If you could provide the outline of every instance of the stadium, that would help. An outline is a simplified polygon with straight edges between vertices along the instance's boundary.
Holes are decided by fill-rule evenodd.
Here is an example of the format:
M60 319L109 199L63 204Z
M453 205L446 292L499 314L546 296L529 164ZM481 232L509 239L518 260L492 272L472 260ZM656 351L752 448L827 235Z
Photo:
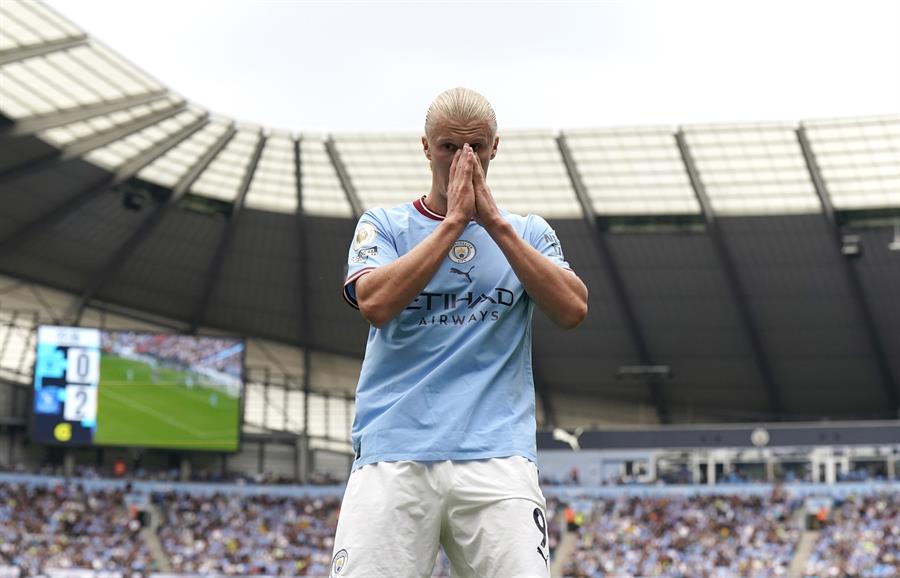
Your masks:
M85 578L259 576L329 576L341 498L354 456L349 435L368 324L341 299L348 243L364 210L411 201L430 187L417 133L297 133L234 121L175 93L42 2L0 2L0 578ZM503 160L490 171L496 202L513 213L543 215L565 243L566 256L590 290L590 316L575 331L561 332L535 314L533 344L538 460L547 507L551 574L575 578L900 577L900 114L784 122L503 132ZM450 576L442 553L432 575Z

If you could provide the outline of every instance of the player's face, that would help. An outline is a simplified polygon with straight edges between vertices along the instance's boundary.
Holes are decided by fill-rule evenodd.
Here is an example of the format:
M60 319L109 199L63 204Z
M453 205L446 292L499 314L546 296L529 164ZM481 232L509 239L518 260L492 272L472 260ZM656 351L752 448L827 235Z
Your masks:
M450 169L455 153L467 143L472 147L482 165L485 174L487 174L489 164L496 154L499 138L493 136L490 125L485 121L460 121L452 119L441 119L435 125L431 134L421 137L426 158L430 161L433 177L432 188L446 197L449 179Z

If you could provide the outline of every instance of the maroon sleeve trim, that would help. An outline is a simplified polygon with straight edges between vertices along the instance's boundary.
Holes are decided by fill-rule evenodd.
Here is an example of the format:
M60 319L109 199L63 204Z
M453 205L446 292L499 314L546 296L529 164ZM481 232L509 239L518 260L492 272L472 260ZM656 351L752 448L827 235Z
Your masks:
M356 309L359 309L358 304L349 291L349 286L357 281L362 276L371 272L376 268L373 267L368 267L360 270L348 277L344 284L342 293L345 300L349 305Z

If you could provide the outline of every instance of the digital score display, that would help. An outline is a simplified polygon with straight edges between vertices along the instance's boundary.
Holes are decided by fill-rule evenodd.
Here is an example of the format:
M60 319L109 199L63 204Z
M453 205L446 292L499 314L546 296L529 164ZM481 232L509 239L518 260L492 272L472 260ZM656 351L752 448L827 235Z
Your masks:
M42 326L38 328L34 381L34 399L31 424L31 439L38 443L81 446L102 445L235 452L239 447L243 377L244 342L235 338L111 331L89 328Z
M98 391L100 376L100 330L94 329L41 326L38 330L37 351L35 368L34 417L32 424L32 437L37 440L80 445L92 445L96 427Z

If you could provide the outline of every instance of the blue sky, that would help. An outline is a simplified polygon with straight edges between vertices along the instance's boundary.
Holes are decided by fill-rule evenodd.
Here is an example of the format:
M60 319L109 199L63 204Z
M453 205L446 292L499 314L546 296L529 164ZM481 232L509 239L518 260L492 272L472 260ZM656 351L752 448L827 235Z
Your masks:
M743 121L781 121L900 112L900 2L895 0L813 1L800 0L714 1L699 0L578 2L305 2L286 0L49 0L52 7L183 96L215 112L249 122L298 131L420 131L425 109L438 91L460 84L483 92L493 102L501 128L568 128Z

